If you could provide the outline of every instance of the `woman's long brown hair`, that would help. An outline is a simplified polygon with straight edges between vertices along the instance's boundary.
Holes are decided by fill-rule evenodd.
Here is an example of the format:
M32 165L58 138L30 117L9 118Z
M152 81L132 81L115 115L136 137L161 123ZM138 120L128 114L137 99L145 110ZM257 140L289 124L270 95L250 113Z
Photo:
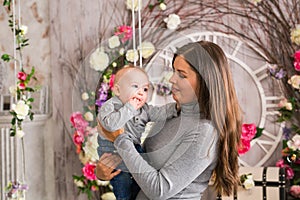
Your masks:
M214 172L215 180L214 185L218 194L231 195L234 189L238 187L239 181L238 145L239 147L242 122L241 110L237 98L228 61L222 49L217 45L211 42L205 41L200 41L200 42L188 44L180 50L178 50L178 54L182 55L191 66L197 74L199 81L199 85L198 100L200 108L206 118L212 121L219 134L217 164Z

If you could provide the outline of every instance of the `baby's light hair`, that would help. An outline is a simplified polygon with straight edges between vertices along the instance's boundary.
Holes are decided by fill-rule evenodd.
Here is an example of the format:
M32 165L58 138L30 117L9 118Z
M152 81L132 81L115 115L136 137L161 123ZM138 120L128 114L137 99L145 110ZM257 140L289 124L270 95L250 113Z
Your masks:
M139 67L135 66L131 64L127 64L129 65L126 65L122 68L116 72L115 81L114 79L115 84L117 84L122 76L128 72L134 70L138 70L142 72L148 77L148 75L145 71L145 70Z

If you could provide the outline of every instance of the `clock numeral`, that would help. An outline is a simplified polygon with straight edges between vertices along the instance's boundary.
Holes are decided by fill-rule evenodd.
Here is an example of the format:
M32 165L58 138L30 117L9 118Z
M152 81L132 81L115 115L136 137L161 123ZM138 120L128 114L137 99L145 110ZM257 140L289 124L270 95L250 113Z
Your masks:
M268 77L268 74L266 73L268 66L267 64L264 65L255 70L254 73L258 79L260 81Z
M279 113L278 108L278 104L281 99L281 97L275 96L267 96L269 97L265 97L266 113L268 115L278 115Z
M269 149L266 148L266 146L273 146L275 141L276 141L276 136L275 136L268 132L264 130L263 133L263 135L271 139L272 140L266 140L260 139L256 141L256 143L265 153L269 152Z
M233 53L231 54L233 57L236 56L236 55L243 44L241 41L239 41L234 49Z

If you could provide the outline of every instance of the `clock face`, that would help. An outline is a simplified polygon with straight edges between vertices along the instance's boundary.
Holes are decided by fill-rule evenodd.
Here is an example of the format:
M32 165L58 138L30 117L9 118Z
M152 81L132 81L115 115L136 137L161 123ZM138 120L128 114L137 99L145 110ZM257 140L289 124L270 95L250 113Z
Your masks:
M188 43L203 40L211 41L219 45L223 50L228 58L232 73L237 94L244 116L243 123L255 123L257 127L264 128L262 136L251 141L251 149L246 153L240 157L240 163L244 166L262 166L267 162L274 153L281 141L282 131L280 124L276 123L277 106L282 96L278 88L278 84L271 78L267 74L267 63L254 52L255 47L245 43L235 37L216 32L200 32L186 35L182 37L174 39L170 44L163 49L159 50L150 62L146 65L146 70L150 77L150 81L152 81L156 87L161 83L165 76L172 71L172 60L174 52L176 52L176 48ZM158 95L155 91L149 104L158 105L173 101L171 95ZM278 153L278 159L282 156Z

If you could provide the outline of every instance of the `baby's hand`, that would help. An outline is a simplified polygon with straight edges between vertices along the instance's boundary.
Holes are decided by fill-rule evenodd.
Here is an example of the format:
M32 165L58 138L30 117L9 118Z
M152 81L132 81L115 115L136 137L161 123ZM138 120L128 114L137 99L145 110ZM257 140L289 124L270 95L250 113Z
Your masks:
M137 110L142 107L144 103L142 101L135 97L133 97L129 99L129 103Z

